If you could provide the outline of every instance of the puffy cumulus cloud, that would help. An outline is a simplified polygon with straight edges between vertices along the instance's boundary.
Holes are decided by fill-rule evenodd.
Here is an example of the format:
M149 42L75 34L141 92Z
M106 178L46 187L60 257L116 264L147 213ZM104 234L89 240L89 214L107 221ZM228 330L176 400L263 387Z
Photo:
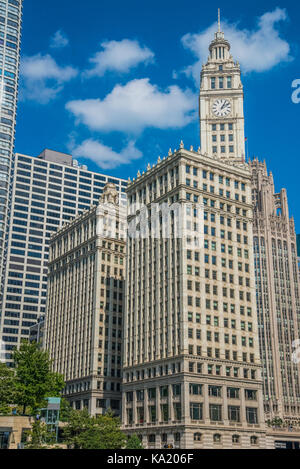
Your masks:
M58 49L63 48L69 45L69 40L65 33L61 30L59 30L51 37L50 42L50 47L54 49Z
M58 93L63 89L65 83L68 82L77 76L78 72L76 69L70 66L59 66L53 58L48 54L44 55L39 54L29 57L24 57L21 62L21 100L32 100L42 104L46 104L57 97Z
M60 67L52 57L48 54L46 55L38 54L31 57L24 57L22 61L22 73L24 77L33 80L55 79L63 82L68 81L76 76L77 72L72 66Z
M101 142L93 139L88 139L83 142L79 145L72 148L72 153L74 157L81 158L86 158L93 161L101 168L106 169L110 169L126 164L128 164L132 161L138 159L142 157L142 153L135 145L135 141L129 141L127 145L119 152L114 151L111 147L105 145Z
M125 39L121 41L110 41L102 42L101 46L103 50L99 51L92 57L89 60L92 66L92 68L84 72L84 76L89 77L97 76L100 77L104 75L107 71L112 71L122 73L128 73L133 68L142 63L148 64L154 60L154 53L149 49L140 45L138 41Z
M77 119L77 123L83 123L91 129L105 132L114 131L127 132L133 134L141 133L147 127L164 129L171 128L180 128L185 126L191 122L195 117L195 110L197 103L197 97L189 90L182 91L178 86L172 86L161 92L158 87L150 83L149 78L132 80L125 85L116 85L112 92L106 96L103 100L97 99L78 100L67 103L66 107Z
M286 9L277 8L273 11L267 12L258 18L257 25L254 30L241 29L238 24L231 24L226 21L222 22L222 29L231 44L233 57L240 62L244 72L264 72L283 62L291 60L289 43L281 37L277 27L279 23L288 20ZM183 70L186 75L191 76L198 83L200 78L201 66L207 60L209 44L212 40L217 29L217 24L215 23L207 29L197 34L187 33L182 39L183 46L194 54L198 60L195 63ZM176 78L176 71L173 76Z

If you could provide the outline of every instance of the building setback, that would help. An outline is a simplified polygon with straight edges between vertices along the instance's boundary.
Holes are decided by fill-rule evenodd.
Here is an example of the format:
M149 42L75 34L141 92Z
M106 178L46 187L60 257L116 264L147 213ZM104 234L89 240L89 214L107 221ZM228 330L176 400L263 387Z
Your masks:
M0 288L0 309L1 305L3 286L3 277L6 265L6 255L5 242L8 225L10 198L10 182L13 160L17 106L19 74L20 56L22 13L22 8L23 0L2 0L0 3L0 92L1 96L0 115Z
M104 187L109 182L116 184L117 190L122 203L126 202L125 190L127 183L126 181L89 171L86 167L79 167L77 162L69 155L49 150L45 150L38 158L19 154L15 154L14 176L12 183L12 201L7 250L7 267L4 282L2 312L0 320L0 340L2 340L2 359L12 365L12 349L20 344L22 338L28 338L30 327L35 324L41 315L45 315L46 303L50 236L66 223L70 221L85 210L98 203Z
M266 164L254 159L250 164L252 173L254 216L254 246L258 320L259 326L260 349L263 366L263 377L266 419L271 421L277 417L289 424L300 424L300 396L299 365L295 359L299 358L300 306L299 291L300 293L299 274L297 260L297 243L295 231L294 220L289 218L288 202L285 188L279 193L275 193L273 175L268 173Z
M121 371L122 329L124 297L126 244L125 237L126 209L120 205L118 192L114 184L107 184L99 204L81 215L53 235L50 241L50 252L47 309L44 346L53 361L53 370L64 375L66 382L65 395L75 409L88 408L92 415L100 414L110 408L119 416L121 411Z

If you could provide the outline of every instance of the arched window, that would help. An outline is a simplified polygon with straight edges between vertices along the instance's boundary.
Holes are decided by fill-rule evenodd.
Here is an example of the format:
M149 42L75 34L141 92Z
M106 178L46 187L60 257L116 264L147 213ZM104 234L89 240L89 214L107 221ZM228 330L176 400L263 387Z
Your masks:
M240 438L239 435L233 435L232 438L232 442L236 444L240 442Z
M251 445L257 445L258 443L258 437L254 436L251 436L250 442L251 440Z
M201 441L202 437L202 434L200 433L194 433L194 441Z
M215 434L213 438L215 444L216 443L220 443L221 441L221 435L219 434Z

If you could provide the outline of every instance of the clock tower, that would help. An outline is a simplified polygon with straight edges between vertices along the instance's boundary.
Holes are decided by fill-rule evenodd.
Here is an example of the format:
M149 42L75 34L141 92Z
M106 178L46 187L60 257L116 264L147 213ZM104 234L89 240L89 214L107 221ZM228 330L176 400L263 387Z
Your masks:
M201 77L200 102L201 153L219 158L240 162L245 161L244 103L244 99L243 86L241 80L241 72L239 63L234 61L230 51L231 45L225 38L224 34L221 30L220 19L220 9L219 12L218 30L215 34L215 38L210 45L209 50L210 54L207 62L202 68Z

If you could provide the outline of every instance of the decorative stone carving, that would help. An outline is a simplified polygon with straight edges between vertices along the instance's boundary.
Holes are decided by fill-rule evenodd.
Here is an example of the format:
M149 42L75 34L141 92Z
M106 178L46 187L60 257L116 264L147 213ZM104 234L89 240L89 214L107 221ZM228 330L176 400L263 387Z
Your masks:
M102 196L100 198L100 203L109 204L119 205L119 195L117 190L115 184L111 183L109 183L104 187Z

